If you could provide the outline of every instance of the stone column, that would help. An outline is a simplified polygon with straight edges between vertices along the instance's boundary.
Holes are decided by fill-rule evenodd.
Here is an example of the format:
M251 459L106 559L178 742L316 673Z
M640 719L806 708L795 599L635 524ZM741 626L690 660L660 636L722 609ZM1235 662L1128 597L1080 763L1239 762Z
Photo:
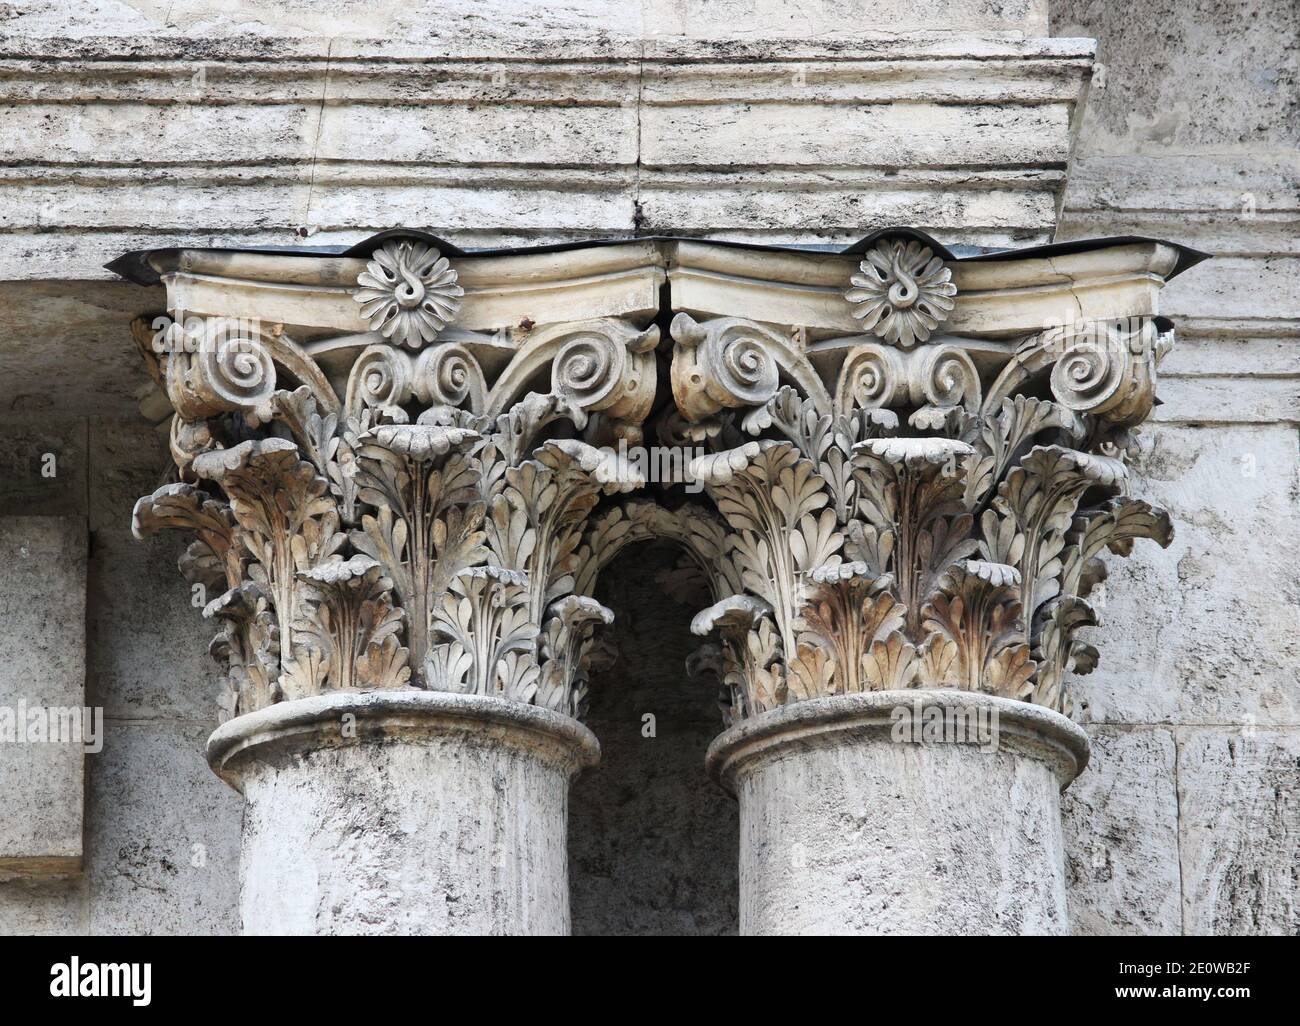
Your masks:
M738 287L715 276L705 293L682 265L690 306L672 320L674 393L686 436L718 441L690 465L723 521L713 534L693 532L714 601L693 620L695 633L715 636L693 662L718 677L728 728L708 752L709 770L741 802L740 923L742 933L1067 933L1059 795L1087 762L1088 738L1071 720L1067 673L1088 673L1099 654L1078 632L1099 622L1089 598L1105 576L1104 551L1126 556L1138 537L1168 545L1172 530L1167 514L1125 494L1134 430L1153 409L1157 364L1174 342L1171 328L1151 315L1150 299L1116 283L1137 271L1135 250L1097 248L1089 272L1111 275L1098 292L1076 278L1050 304L1037 288L1052 276L1013 262L962 270L977 296L965 300L952 267L925 239L902 236L868 240L857 268L840 268L841 298L789 288L790 268L768 292L744 282L747 305L761 321L725 315ZM1146 253L1150 266L1177 267L1157 246ZM1084 305L1136 316L1088 318ZM807 270L825 287L836 280L824 266Z
M207 755L214 770L247 798L241 860L241 917L245 934L406 934L567 935L570 921L566 832L569 781L580 769L596 764L600 748L590 731L573 719L545 709L492 697L414 691L389 693L336 693L282 703L229 720L210 737Z
M1089 741L1081 728L1060 714L1037 706L968 691L889 691L819 698L782 707L740 722L717 738L706 757L709 771L740 803L740 927L742 934L1064 934L1067 930L1059 793L1087 763Z
M589 513L601 498L644 482L602 439L636 438L653 396L655 328L611 316L534 325L529 317L550 309L542 266L522 294L479 263L475 307L458 283L460 273L427 236L376 239L365 252L342 259L160 254L173 316L137 326L138 341L175 411L170 438L178 479L137 502L133 527L140 538L160 528L185 528L195 536L180 564L219 630L211 649L228 673L227 715L207 745L211 767L247 798L241 864L243 929L251 933L563 934L569 930L566 836L568 782L598 759L597 739L582 725L593 631L613 614L575 587L594 555L581 545ZM642 291L656 297L661 273L634 251L614 302L595 294L586 304L607 313L621 302L644 312ZM565 310L583 313L562 278Z
M1077 632L1098 622L1089 597L1105 576L1102 552L1126 555L1139 537L1169 544L1169 517L1126 492L1134 430L1154 408L1157 365L1174 341L1154 307L1159 285L1202 256L1158 241L1101 242L962 261L921 232L893 229L837 255L658 241L539 254L441 256L430 235L385 232L343 256L176 251L140 255L166 284L174 321L137 322L137 341L174 411L170 438L176 478L136 504L135 533L182 527L194 535L180 566L220 629L211 648L228 672L227 714L209 749L214 768L247 795L243 906L250 931L562 931L566 779L595 758L595 742L580 726L595 629L613 616L592 597L598 572L620 547L648 537L675 538L686 552L665 583L676 594L709 596L692 629L714 637L693 662L717 675L727 725L710 763L744 805L746 930L1064 931L1057 790L1083 767L1087 745L1071 725L1067 671L1088 672L1099 653ZM895 694L942 696L945 708L999 711L999 747L989 756L961 744L893 744L877 721ZM637 448L656 400L659 303L670 296L672 399L652 426L660 444L700 449L685 473ZM620 500L653 468L665 502ZM800 887L817 888L818 915L796 911Z

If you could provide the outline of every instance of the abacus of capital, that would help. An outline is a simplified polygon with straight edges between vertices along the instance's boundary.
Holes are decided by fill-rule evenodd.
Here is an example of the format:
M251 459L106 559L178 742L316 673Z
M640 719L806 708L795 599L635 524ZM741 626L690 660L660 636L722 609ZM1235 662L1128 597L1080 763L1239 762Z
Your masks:
M208 592L214 656L228 669L227 718L207 744L212 768L245 795L241 910L248 933L567 933L566 816L569 779L598 762L599 743L581 721L601 628L615 616L592 596L601 570L626 545L653 538L678 542L682 561L673 576L702 642L682 686L718 689L725 728L709 750L708 771L741 802L741 932L1065 933L1060 793L1087 764L1088 738L1071 720L1067 674L1088 672L1099 653L1081 632L1099 622L1088 596L1138 538L1169 544L1166 513L1126 493L1135 430L1154 408L1157 367L1174 340L1156 305L1160 288L1201 256L1171 243L1124 238L959 257L919 231L881 230L843 253L657 238L529 251L463 253L420 231L387 231L343 254L174 249L132 255L133 277L166 283L168 311L136 321L139 349L172 406L173 480L136 504L136 535L177 527L193 535L180 571ZM678 481L649 483L625 449L643 444L702 448ZM897 737L900 708L937 723L992 723L994 738Z

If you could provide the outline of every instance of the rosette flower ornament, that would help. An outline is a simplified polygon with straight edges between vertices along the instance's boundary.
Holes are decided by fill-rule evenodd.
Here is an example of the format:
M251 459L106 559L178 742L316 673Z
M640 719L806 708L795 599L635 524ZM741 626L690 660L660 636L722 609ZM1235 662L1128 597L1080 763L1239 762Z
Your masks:
M458 274L437 249L417 240L398 240L388 242L374 252L364 271L358 277L358 288L353 297L361 305L361 314L371 329L398 344L415 350L435 340L442 329L456 316L464 290L457 283Z
M932 251L915 240L884 239L860 262L860 273L851 276L852 287L845 291L845 298L854 306L853 315L863 321L863 328L892 344L907 348L927 340L953 309L957 289L951 280L951 272Z

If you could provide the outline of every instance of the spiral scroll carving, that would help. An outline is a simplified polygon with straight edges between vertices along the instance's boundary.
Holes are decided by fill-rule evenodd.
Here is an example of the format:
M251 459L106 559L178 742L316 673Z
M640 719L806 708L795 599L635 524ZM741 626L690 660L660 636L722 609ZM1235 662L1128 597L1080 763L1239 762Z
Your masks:
M627 364L627 349L610 339L587 333L566 343L554 359L552 371L553 388L558 393L569 397L585 409L597 409L618 389Z
M711 415L721 409L761 405L775 394L780 378L780 369L768 340L757 334L750 323L734 319L723 319L700 325L684 313L674 319L671 330L673 337L679 344L675 352L673 373L674 393L680 409L691 419L698 420Z
M161 525L197 532L182 564L195 581L227 589L207 606L222 628L212 649L227 673L226 709L234 715L329 691L433 688L532 704L576 718L584 707L594 628L611 620L609 611L573 588L597 554L581 546L588 516L604 497L644 486L647 472L625 454L568 435L588 427L588 407L600 407L603 438L636 439L654 397L657 328L611 319L546 325L510 354L502 338L468 332L414 354L386 342L357 346L352 337L313 348L315 375L292 361L307 353L279 329L257 344L242 338L210 353L163 351L159 370L189 404L173 421L172 450L186 487L168 486L141 500L134 523L140 535ZM199 359L208 377L224 373L223 389L248 408L240 419L197 386ZM253 406L277 369L291 384ZM484 380L490 371L507 399L494 411ZM344 402L333 392L349 357ZM210 494L191 483L211 481Z
M425 349L416 362L412 387L422 403L460 408L465 407L476 414L482 412L486 393L486 386L482 368L472 354L463 345L454 344Z
M971 409L978 406L981 392L980 379L974 363L965 351L954 346L933 346L927 349L918 350L916 354L917 363L911 378L912 399L913 403L944 407L964 406Z
M999 286L978 290L973 269L969 306L940 334L957 302L945 260L910 238L873 246L845 294L856 322L823 278L789 275L785 256L771 297L750 281L697 290L690 274L675 279L670 259L637 270L636 314L555 320L559 303L532 305L532 289L499 288L493 275L475 273L484 300L442 341L463 296L449 263L422 242L389 241L376 250L354 293L372 331L338 319L339 288L304 290L301 318L262 329L196 317L192 339L177 326L136 337L176 410L170 446L185 487L167 486L141 501L136 524L192 527L185 572L228 589L211 603L235 712L340 688L429 688L502 697L577 716L583 708L592 628L611 616L590 597L597 572L620 546L651 537L677 537L692 555L667 578L678 593L713 601L692 623L715 636L708 657L733 720L815 697L912 688L962 688L1068 710L1067 676L1095 665L1096 649L1076 632L1097 622L1088 597L1102 579L1101 553L1126 553L1135 539L1171 540L1168 515L1127 495L1125 460L1135 449L1131 430L1152 412L1156 365L1173 341L1163 318L1043 323L1043 295ZM647 424L668 447L689 449L678 466L640 445ZM662 504L639 513L616 496L652 483ZM666 347L652 311L656 295L677 305ZM654 395L669 348L675 411Z
M410 358L400 351L386 345L373 345L366 348L357 359L350 372L347 389L346 408L354 416L362 409L368 407L386 408L400 406L409 401L412 393L413 368Z
M230 409L252 409L268 400L276 388L276 371L272 357L265 347L255 340L243 337L217 337L200 347L194 365L201 389Z
M836 408L844 413L856 408L869 410L893 407L905 400L908 394L908 375L903 356L899 351L875 344L865 344L855 348L845 361L840 372L836 397Z
M774 393L778 383L778 369L775 361L759 340L750 335L716 336L707 347L707 360L718 369L718 376L723 388L732 396L740 399L746 404L761 402Z
M1079 413L1101 413L1121 399L1130 373L1130 355L1123 339L1116 333L1099 326L1095 331L1068 341L1064 351L1052 369L1050 380L1053 396L1064 406Z

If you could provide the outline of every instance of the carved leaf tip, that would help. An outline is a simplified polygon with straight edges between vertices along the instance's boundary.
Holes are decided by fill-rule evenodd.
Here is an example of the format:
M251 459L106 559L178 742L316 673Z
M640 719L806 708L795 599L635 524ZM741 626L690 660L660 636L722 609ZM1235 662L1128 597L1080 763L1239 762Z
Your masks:
M776 443L749 441L736 448L717 453L696 457L689 463L687 473L689 478L699 481L705 485L723 485L728 483L739 473L744 471L767 447Z
M467 428L424 424L395 424L378 426L363 433L359 440L363 443L371 441L394 452L409 456L417 460L432 460L481 437L478 432Z
M916 438L893 438L871 439L861 442L854 446L854 452L874 456L893 464L915 466L927 464L941 466L960 458L973 455L975 451L969 443L955 439L932 437Z
M635 464L610 448L598 448L587 443L572 439L548 440L539 451L539 457L543 457L547 451L561 454L608 491L612 493L628 492L643 487L646 483L645 473Z
M693 619L691 625L691 632L698 636L707 636L716 629L731 627L742 629L748 629L761 619L772 616L773 607L763 599L749 595L732 595L718 602L697 614Z

